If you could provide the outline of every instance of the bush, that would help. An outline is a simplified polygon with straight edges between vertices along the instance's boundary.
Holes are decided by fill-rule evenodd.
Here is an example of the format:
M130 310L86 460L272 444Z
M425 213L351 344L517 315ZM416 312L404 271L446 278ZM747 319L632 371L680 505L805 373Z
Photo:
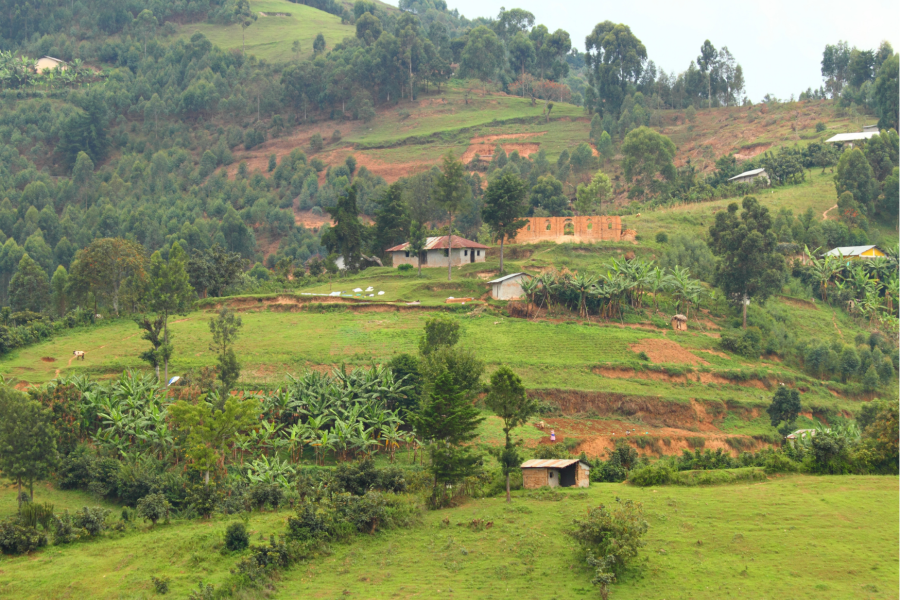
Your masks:
M169 586L170 578L159 578L155 576L151 576L151 581L153 585L155 592L160 595L165 595L169 590Z
M342 135L340 131L341 130L335 129L332 134L331 139L332 142L339 142L341 139Z
M76 528L82 529L89 535L93 537L98 535L107 529L106 519L111 510L100 507L83 507L80 511L76 511L73 519L73 523Z
M247 548L249 545L250 538L245 526L242 522L233 522L227 528L225 534L225 547L230 551L241 551Z
M413 265L406 263L402 264L400 264L397 268L398 271L402 272L406 272L413 271L414 269Z
M72 517L69 515L68 510L65 510L62 516L55 517L55 525L54 544L59 545L71 543L78 539L78 533L74 525Z
M655 239L657 243L663 244L668 242L668 236L666 232L661 231L656 234Z
M91 448L81 444L67 456L61 460L57 475L58 486L62 489L87 489L92 480L92 474L96 469L97 457Z
M816 132L819 133L826 131L827 127L825 123L823 122L818 122L815 127L816 128Z
M270 484L264 483L260 483L251 487L249 491L249 500L256 505L261 512L268 504L272 509L277 510L284 500L284 493L279 484L272 483Z
M643 487L671 484L674 479L674 471L666 464L662 462L657 462L634 470L629 473L628 481L635 485Z
M322 150L324 146L324 142L322 137L320 133L315 133L310 140L310 148L312 152L317 152Z
M22 554L30 552L47 545L47 535L33 528L22 525L17 516L0 522L0 553L11 555Z
M749 358L758 358L762 350L762 335L759 329L755 327L749 327L741 332L733 332L721 334L720 345L724 350Z
M748 467L750 468L683 471L677 473L673 482L678 485L692 486L697 485L718 485L751 481L762 481L766 480L766 475L762 468L755 467Z
M193 485L187 496L187 504L195 509L199 515L205 518L209 518L215 510L221 498L221 493L215 483L211 483L205 486L201 484Z
M137 514L146 521L150 521L155 526L158 521L164 519L167 523L171 506L162 493L153 493L146 496L137 502Z
M595 576L592 580L593 584L599 586L602 598L608 597L609 587L637 556L640 548L646 545L642 538L647 531L649 526L644 516L642 504L616 498L616 504L612 511L602 504L598 507L589 510L585 520L573 519L574 530L569 534L577 540L585 551L587 563L595 568Z
M562 444L539 444L534 451L534 458L539 459L564 459L571 458L569 450Z

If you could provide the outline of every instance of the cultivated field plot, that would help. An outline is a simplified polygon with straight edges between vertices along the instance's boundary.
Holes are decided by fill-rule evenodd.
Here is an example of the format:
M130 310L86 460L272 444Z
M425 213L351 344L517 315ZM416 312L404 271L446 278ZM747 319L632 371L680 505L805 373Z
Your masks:
M244 45L246 53L271 62L285 62L299 58L309 58L313 53L312 42L320 32L325 38L327 51L347 37L355 37L355 28L348 24L342 24L340 17L305 5L284 0L249 0L250 10L257 14L257 20L244 30ZM181 26L179 36L188 39L196 32L204 34L213 44L223 49L242 49L241 25L237 23L226 26L200 22ZM292 45L295 40L300 42L301 48L299 55L293 53Z
M411 529L357 537L351 544L332 546L333 554L298 566L282 574L272 598L511 598L535 599L596 597L589 582L592 576L566 532L573 520L598 503L613 504L615 496L642 502L650 526L637 568L612 588L616 599L831 598L887 599L898 596L897 477L855 476L829 477L789 476L747 486L637 488L620 484L594 484L587 490L567 489L554 494L514 492L513 505L507 506L502 497L470 501L458 508L425 513L422 524ZM145 526L96 541L46 549L30 556L0 559L0 596L20 599L71 598L153 598L151 575L171 576L171 597L184 598L201 580L215 585L223 582L239 557L220 552L227 519L178 521L152 529ZM284 531L288 510L251 514L248 527L255 539ZM50 499L60 508L69 492L56 492L51 498L38 488L37 499ZM477 517L493 522L492 528L476 532L466 525ZM7 487L0 496L4 509L14 504L15 491Z

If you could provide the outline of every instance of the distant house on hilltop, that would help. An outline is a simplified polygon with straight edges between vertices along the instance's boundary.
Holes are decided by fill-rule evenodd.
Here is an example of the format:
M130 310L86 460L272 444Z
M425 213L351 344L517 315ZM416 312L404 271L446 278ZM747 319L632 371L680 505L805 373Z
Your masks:
M35 70L37 73L41 73L53 70L57 68L61 70L66 70L68 66L65 61L49 56L43 56L35 62Z
M826 143L836 143L840 144L849 143L850 147L853 147L854 142L863 142L875 136L881 134L877 125L870 125L868 126L864 126L862 132L858 132L838 134L826 140Z
M405 263L418 268L420 260L422 267L447 267L448 263L455 266L471 263L485 262L488 246L457 236L452 236L452 256L447 236L427 237L424 250L417 256L410 254L408 242L385 250L392 254L394 268Z
M875 245L868 245L864 246L839 247L826 252L823 256L832 256L846 258L854 260L859 259L867 259L886 256L886 254Z
M744 172L729 179L729 183L746 183L748 184L753 183L757 180L763 180L767 186L769 182L769 176L764 168L759 168Z

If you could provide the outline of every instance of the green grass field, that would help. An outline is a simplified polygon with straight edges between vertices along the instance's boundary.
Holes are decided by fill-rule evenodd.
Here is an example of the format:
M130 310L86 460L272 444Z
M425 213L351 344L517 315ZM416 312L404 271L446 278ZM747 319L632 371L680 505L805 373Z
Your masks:
M355 538L350 544L333 546L331 553L283 572L270 598L521 598L526 599L598 597L590 583L591 575L566 531L591 506L614 503L615 496L642 502L650 527L636 567L612 589L612 598L720 599L733 597L806 599L831 598L885 599L898 597L897 477L854 476L832 477L790 476L757 483L716 486L641 488L620 484L594 484L587 490L566 489L554 494L517 491L510 506L501 497L470 501L457 508L426 513L419 526ZM240 556L222 552L222 535L228 521L221 518L160 525L154 530L144 525L97 541L44 549L35 555L0 559L0 596L21 599L74 598L110 598L133 600L155 597L149 576L171 576L171 597L182 598L200 581L221 585ZM283 531L288 511L252 514L249 524L254 540ZM477 532L464 525L477 517L494 522L492 528ZM5 512L14 502L14 492L7 487L0 495ZM67 492L52 496L58 507Z
M271 62L286 62L298 58L306 58L312 55L312 43L318 33L322 33L326 41L326 50L330 49L346 37L355 35L355 27L341 23L340 17L302 4L291 3L286 0L250 0L250 9L257 14L257 20L244 31L244 41L246 52ZM242 45L241 25L237 24L226 26L200 22L181 26L179 36L187 39L197 32L204 34L212 43L223 49L240 49ZM293 54L292 45L295 40L301 43L300 56ZM261 16L260 12L271 13L287 13L291 16Z

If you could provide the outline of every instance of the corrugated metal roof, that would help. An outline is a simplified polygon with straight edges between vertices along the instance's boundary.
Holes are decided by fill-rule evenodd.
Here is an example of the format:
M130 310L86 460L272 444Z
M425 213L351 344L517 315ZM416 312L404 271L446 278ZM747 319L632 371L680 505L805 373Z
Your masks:
M836 135L826 140L827 143L845 142L852 141L866 140L876 135L880 135L878 131L863 131L865 132L845 133Z
M452 240L452 244L453 248L470 248L487 250L489 247L473 241L453 235ZM449 248L448 241L448 236L439 236L435 237L428 237L426 241L425 250L444 249ZM385 252L405 251L409 246L408 242L388 249Z
M727 180L730 181L744 177L756 175L765 172L765 168L758 168L760 169L755 169L748 171L742 173Z
M533 459L525 462L521 465L521 468L564 468L576 463L583 462L578 459ZM584 465L590 467L585 462Z
M501 283L515 277L521 276L532 277L528 273L515 273L487 282L488 284Z
M874 245L867 245L865 246L839 247L831 250L824 255L827 256L840 256L847 257L858 256L871 249L877 247Z

